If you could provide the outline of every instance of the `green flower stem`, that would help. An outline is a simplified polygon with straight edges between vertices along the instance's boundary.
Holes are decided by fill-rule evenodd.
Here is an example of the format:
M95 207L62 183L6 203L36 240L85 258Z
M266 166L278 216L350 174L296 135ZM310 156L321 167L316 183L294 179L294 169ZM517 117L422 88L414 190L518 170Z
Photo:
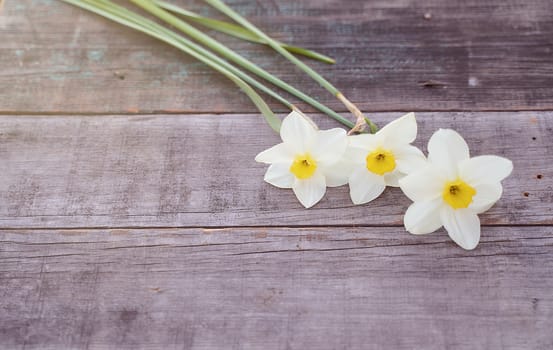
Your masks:
M361 131L367 119L357 107L351 102L335 87L323 77L306 64L281 47L277 41L268 36L245 18L236 12L220 0L203 0L244 27L262 39L275 50L297 66L328 91L339 99L357 119L356 130L354 131ZM375 124L370 122L371 131L374 132L378 129Z
M180 30L195 40L201 43L242 67L257 75L288 92L351 129L355 124L311 97L271 74L219 42L154 4L151 0L129 0L139 6L148 12Z
M290 109L294 109L293 104L268 87L259 82L249 75L197 44L158 24L149 20L126 8L118 5L108 0L83 0L88 1L99 2L113 10L116 10L118 14L124 15L128 19L168 36L180 42L184 45L207 57L209 59L229 70L247 83L272 97Z
M110 11L115 12L119 15L131 20L140 25L142 25L159 32L181 42L184 45L194 50L219 64L230 71L237 76L275 99L292 110L300 111L291 103L277 93L261 83L246 73L228 63L228 62L215 55L209 51L189 40L166 28L141 16L136 13L114 3L109 0L82 0L86 2L101 3L104 8L108 8Z
M143 25L127 18L124 12L120 11L116 7L107 5L108 1L97 2L93 0L61 0L63 1L90 11L116 22L146 34L175 47L204 63L224 75L236 84L239 88L243 90L261 112L272 129L279 133L281 122L274 114L265 102L250 86L237 76L225 68L193 50L173 38L153 29L148 25Z
M215 19L205 17L172 4L165 1L157 0L152 0L156 5L164 9L208 28L233 36L237 38L256 43L268 45L268 43L250 31L238 25ZM290 52L323 62L329 64L334 64L335 60L327 56L317 52L303 48L290 45L278 42L281 47Z
M278 43L263 32L242 16L240 15L220 0L203 0L244 27L259 37L265 40L271 47L304 71L323 87L334 95L338 95L339 90L330 83L311 68L285 50L282 49Z

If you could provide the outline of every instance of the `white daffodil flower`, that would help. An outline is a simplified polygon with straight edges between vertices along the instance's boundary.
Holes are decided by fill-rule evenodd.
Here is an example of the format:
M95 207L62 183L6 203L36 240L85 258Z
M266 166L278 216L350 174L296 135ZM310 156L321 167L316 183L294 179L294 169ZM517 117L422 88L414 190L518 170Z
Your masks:
M333 187L345 184L341 179L340 170L333 166L341 160L345 152L348 140L345 130L338 128L327 130L319 130L311 120L294 110L283 120L280 131L280 135L283 142L258 154L255 159L258 162L270 164L264 178L265 181L279 188L292 188L296 196L303 206L309 208L321 200L325 193L327 186Z
M428 162L427 166L405 177L399 181L401 189L414 203L409 206L404 218L405 229L413 234L425 234L433 232L444 226L452 240L466 250L474 249L478 244L480 237L480 222L477 214L487 211L498 201L502 194L502 186L500 182L510 174L513 168L512 162L506 158L490 155L479 156L470 158L469 149L464 139L456 131L449 129L440 129L434 133L428 144Z
M349 169L345 165L341 168L349 170L348 179L351 199L354 204L362 204L372 201L382 194L386 186L399 187L398 180L404 176L426 164L426 159L422 152L414 146L410 145L415 139L417 135L417 125L414 113L409 113L391 122L385 126L374 135L366 134L350 136L349 145L346 151L346 157L350 164Z

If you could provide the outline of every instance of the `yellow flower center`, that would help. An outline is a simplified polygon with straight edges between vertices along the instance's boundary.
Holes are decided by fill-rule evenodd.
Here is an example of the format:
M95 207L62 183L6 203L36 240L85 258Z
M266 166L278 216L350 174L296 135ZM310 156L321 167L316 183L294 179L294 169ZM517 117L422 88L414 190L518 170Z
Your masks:
M473 197L476 193L476 190L465 182L459 179L453 181L447 182L444 188L442 196L444 201L449 204L452 208L456 209L467 208L472 201Z
M296 156L290 168L290 172L294 174L298 179L307 179L314 175L315 170L316 172L317 165L316 161L313 159L309 153L304 154Z
M395 155L390 151L379 148L374 151L368 154L366 158L366 166L368 170L374 173L379 175L383 175L394 170L396 166Z

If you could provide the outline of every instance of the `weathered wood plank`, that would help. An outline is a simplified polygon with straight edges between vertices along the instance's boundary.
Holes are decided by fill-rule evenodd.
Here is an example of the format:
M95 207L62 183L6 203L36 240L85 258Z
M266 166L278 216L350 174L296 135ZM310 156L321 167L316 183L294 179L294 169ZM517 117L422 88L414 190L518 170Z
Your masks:
M0 231L0 347L12 349L261 349L517 349L551 349L553 320L553 227L498 227L485 229L480 246L473 252L463 251L450 242L445 233L422 236L407 235L401 228L316 228L294 229L241 228L216 230L201 229Z
M280 141L265 124L259 115L204 115L160 116L28 116L0 117L0 227L156 227L304 225L401 225L403 214L410 202L398 189L391 189L370 205L352 206L347 187L329 190L326 197L311 210L303 209L291 191L275 188L262 181L266 166L253 162L257 153ZM441 127L452 127L465 135L474 154L495 154L505 156L513 160L515 167L514 174L504 182L504 196L495 208L481 217L484 224L495 225L553 224L552 202L553 174L553 112L495 113L418 113L420 137L416 143L423 148L433 131ZM397 117L399 113L378 114L375 119L383 123ZM324 127L335 126L333 121L317 115Z
M327 53L339 60L336 66L314 65L365 110L496 110L553 109L553 67L551 60L553 45L553 3L549 0L452 0L402 0L388 1L288 0L270 3L230 0L230 4L278 38ZM232 84L177 51L90 14L54 0L19 0L7 2L0 23L0 112L75 112L104 113L169 111L188 112L254 112L254 107ZM343 109L334 99L267 49L223 38L268 69L335 108ZM197 0L190 7L212 15ZM188 6L189 1L174 1Z

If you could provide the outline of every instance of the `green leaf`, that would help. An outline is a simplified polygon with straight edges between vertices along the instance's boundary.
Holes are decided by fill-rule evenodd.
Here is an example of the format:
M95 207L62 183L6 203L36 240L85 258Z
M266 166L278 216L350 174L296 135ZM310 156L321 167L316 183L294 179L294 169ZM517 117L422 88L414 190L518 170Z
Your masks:
M272 74L239 54L203 32L158 6L150 0L128 0L143 9L181 31L191 38L231 61L295 96L348 127L351 128L355 125L350 121L323 104Z
M249 30L239 25L205 17L172 4L159 0L152 0L153 3L164 9L184 17L187 19L211 29L233 36L237 38L256 43L268 45L268 43L264 40ZM334 64L335 60L325 55L303 48L289 45L278 42L279 45L288 51L330 64Z
M270 37L241 15L228 6L221 0L203 0L207 3L239 24L264 40L270 46L284 57L303 71L321 86L333 95L339 99L358 120L364 121L365 118L361 111L352 103L333 85L316 71L281 47L278 42ZM370 125L373 125L372 121Z
M226 68L214 61L202 55L175 39L176 33L173 35L166 34L168 30L129 10L115 4L107 0L60 0L90 11L113 21L151 36L159 40L167 43L203 62L212 68L224 75L236 84L252 101L260 111L271 128L279 133L281 121L277 118L269 107L257 92L241 79Z

